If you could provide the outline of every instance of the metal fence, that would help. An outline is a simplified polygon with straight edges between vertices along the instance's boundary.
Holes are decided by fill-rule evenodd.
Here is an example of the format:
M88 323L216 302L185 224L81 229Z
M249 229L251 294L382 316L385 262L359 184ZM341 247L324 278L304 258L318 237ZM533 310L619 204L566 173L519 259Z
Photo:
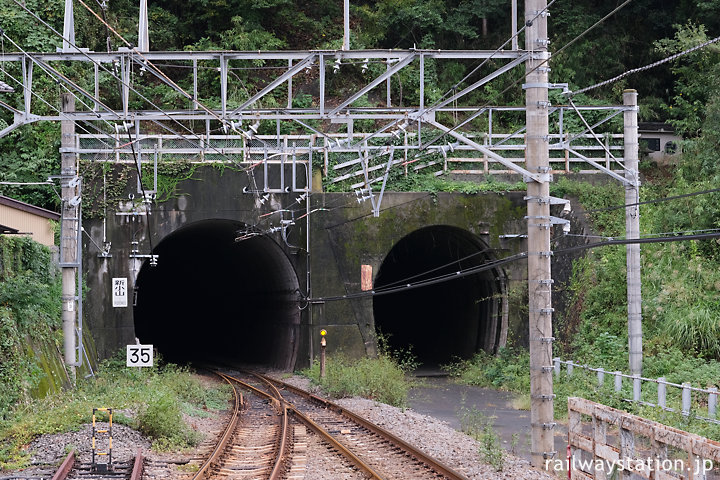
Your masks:
M633 375L624 374L620 371L607 371L602 368L595 368L570 361L564 361L557 357L553 359L555 376L559 377L562 372L562 365L566 365L566 377L573 377L575 367L590 372L595 372L598 386L603 387L606 375L613 378L615 392L621 392L624 381L630 381L632 386L632 398L625 400L653 407L659 407L666 411L680 413L685 416L690 416L713 423L720 424L720 420L716 419L717 413L718 390L716 387L702 388L692 386L690 382L680 384L668 382L664 376L656 379ZM643 393L647 399L651 397L653 392L649 391L649 384L653 384L657 392L657 404L643 399ZM673 398L679 409L668 404L672 402ZM671 389L670 394L667 388Z

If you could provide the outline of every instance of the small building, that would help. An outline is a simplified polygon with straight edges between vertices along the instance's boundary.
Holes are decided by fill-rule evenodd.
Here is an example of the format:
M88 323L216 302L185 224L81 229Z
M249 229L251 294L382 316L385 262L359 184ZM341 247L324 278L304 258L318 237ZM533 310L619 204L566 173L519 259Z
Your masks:
M666 162L679 152L679 141L682 139L676 134L672 125L660 122L642 122L638 124L638 130L640 137L640 153L646 155L651 159L661 163Z
M0 234L5 234L28 235L34 240L47 246L51 246L55 245L54 236L55 229L52 223L60 220L60 214L33 205L0 195Z

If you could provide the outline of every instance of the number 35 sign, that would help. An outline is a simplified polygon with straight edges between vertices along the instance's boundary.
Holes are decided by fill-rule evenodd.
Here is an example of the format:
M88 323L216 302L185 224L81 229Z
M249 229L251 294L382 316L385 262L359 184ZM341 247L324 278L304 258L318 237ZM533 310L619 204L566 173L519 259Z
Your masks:
M153 345L127 345L126 367L153 367Z

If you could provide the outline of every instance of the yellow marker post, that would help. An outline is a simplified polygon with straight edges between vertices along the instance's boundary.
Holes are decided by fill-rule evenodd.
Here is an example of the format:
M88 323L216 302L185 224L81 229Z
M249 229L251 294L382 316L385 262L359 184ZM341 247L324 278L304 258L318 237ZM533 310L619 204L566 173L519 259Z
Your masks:
M321 345L320 368L320 377L325 379L326 371L326 356L325 352L326 348L326 336L327 332L324 328L320 331L321 339Z

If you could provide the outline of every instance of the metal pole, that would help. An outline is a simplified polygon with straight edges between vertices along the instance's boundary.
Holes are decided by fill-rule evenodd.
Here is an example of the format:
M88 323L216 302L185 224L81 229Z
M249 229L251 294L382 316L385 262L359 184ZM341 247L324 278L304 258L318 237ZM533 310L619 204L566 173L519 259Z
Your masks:
M517 0L511 0L511 30L512 40L511 44L514 51L518 50L519 46L518 47L517 24L517 17L518 13L517 8Z
M641 267L640 244L627 244L626 249L627 276L628 320L629 354L629 362L631 375L640 375L642 371L642 322L641 299ZM637 204L639 200L639 188L640 184L638 168L638 151L637 92L633 90L625 90L623 94L623 103L628 108L624 113L624 139L625 177L629 182L625 187L625 204ZM627 240L639 238L639 205L626 207L626 236Z
M342 49L346 51L350 49L350 33L349 10L349 0L344 0L344 32L343 45Z
M76 353L76 275L78 228L78 200L77 187L78 183L75 154L69 151L74 147L75 137L75 121L66 119L61 121L61 193L62 199L60 253L60 259L62 271L62 314L65 364L71 381L74 386L76 375L75 368L77 364ZM75 97L70 93L63 93L62 98L62 112L75 112Z
M527 132L526 163L528 171L539 174L539 182L527 178L528 244L529 324L531 399L531 424L532 438L531 457L533 466L541 468L547 459L551 459L555 456L553 432L554 416L552 365L552 330L550 240L550 201L548 97L548 73L546 68L538 68L550 58L547 49L547 16L537 14L546 10L547 0L525 0L526 36L526 50L534 52L526 62L526 122Z
M69 52L74 51L74 47L70 46L76 44L75 39L74 21L73 0L66 0L65 2L63 34L62 51L65 52Z
M138 50L141 52L150 52L149 41L149 30L148 13L147 0L141 0L140 3L139 20L138 43Z
M325 379L326 373L326 344L327 344L325 336L327 332L323 329L320 333L321 333L321 338L320 369L320 377Z

